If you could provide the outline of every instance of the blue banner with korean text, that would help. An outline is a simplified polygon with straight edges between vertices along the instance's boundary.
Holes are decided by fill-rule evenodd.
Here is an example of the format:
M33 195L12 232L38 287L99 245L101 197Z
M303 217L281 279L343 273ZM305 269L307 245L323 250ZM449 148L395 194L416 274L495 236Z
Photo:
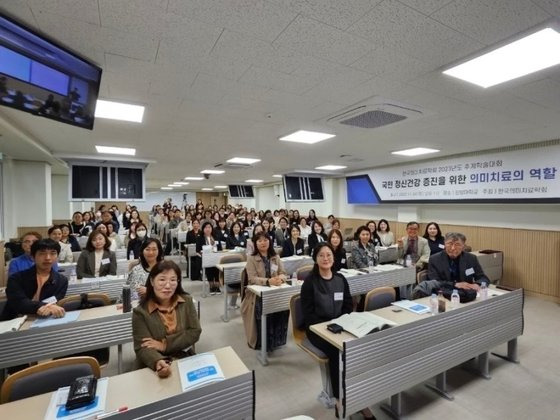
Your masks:
M381 203L402 202L452 202L456 201L469 202L560 202L560 174L558 170L560 166L560 145L550 146L465 157L461 157L420 163L413 162L401 165L370 170L365 174L353 174L369 176L375 193Z

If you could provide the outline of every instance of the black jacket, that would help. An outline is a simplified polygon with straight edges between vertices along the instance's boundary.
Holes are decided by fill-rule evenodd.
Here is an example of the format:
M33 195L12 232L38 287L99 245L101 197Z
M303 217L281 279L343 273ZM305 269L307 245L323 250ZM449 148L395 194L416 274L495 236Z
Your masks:
M476 256L469 253L462 252L458 259L458 273L459 277L458 282L478 283L479 285L483 282L486 282L488 286L491 283L484 273ZM431 256L430 255L428 270L428 280L438 280L442 286L445 282L452 288L456 282L452 280L452 278L450 267L450 259L446 252L440 252Z
M297 239L296 246L294 247L291 239L289 238L287 239L286 239L283 246L282 257L287 257L295 255L299 256L303 256L304 255L304 251L305 243L303 239L299 238Z
M317 246L320 241L319 242L318 235L314 232L308 236L308 240L309 252L311 256L313 256L315 247ZM327 242L327 237L328 236L323 233L320 235L323 240L323 242Z
M203 246L207 245L206 242L206 238L202 235L201 235L197 237L196 242L196 251L197 253L201 253L203 248ZM222 249L221 242L217 240L214 237L216 247L218 251L222 251Z
M335 252L334 257L333 271L337 272L342 268L346 269L348 268L346 251L344 248L340 248L338 252Z
M227 249L234 249L235 247L239 247L246 248L247 246L247 239L244 234L241 231L240 233L237 240L234 235L230 234L227 238L226 243Z
M39 297L39 301L33 301L32 299L37 290L37 276L36 267L34 266L30 269L18 272L9 277L6 290L7 301L1 318L4 320L12 319L18 316L18 314L36 314L38 309L45 304L42 300L47 299L53 296L58 300L65 297L68 285L68 281L66 277L52 270L49 278L42 288Z

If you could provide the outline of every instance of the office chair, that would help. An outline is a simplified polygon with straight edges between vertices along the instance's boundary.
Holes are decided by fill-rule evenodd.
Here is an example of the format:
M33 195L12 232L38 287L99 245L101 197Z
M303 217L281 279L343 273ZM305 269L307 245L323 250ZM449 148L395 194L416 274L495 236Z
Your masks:
M2 404L54 391L61 387L69 386L77 377L92 375L99 379L100 375L100 366L95 358L86 356L80 357L71 357L50 361L33 366L17 372L9 376L3 384L0 393L0 403Z
M369 291L366 295L365 300L364 307L364 311L370 311L381 308L389 306L396 298L396 293L394 288L390 287L379 287Z
M304 327L303 316L300 294L296 294L291 297L290 302L290 312L291 316L293 337L296 344L319 364L323 388L317 398L320 402L328 408L334 407L334 401L331 387L330 374L328 364L329 360L325 354L311 343L307 337Z
M246 254L237 253L235 254L228 255L221 257L219 264L224 264L242 262L246 261ZM237 296L240 292L241 285L235 284L230 285L226 285L226 293L231 296L230 306L236 307ZM222 287L224 286L224 276L223 272L220 272L219 280Z

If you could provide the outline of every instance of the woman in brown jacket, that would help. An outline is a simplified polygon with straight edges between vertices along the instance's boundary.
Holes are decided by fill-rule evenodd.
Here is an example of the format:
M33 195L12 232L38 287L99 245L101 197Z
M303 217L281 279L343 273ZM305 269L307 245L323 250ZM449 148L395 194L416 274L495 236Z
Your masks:
M199 340L201 329L194 304L191 297L183 291L181 284L181 270L173 261L161 261L151 271L146 284L146 293L141 301L139 306L134 309L132 321L134 348L137 359L137 364L143 367L147 366L156 371L159 377L167 377L171 374L170 359L184 357L188 355L185 351Z
M274 286L279 286L286 282L287 277L281 260L274 250L269 237L265 232L259 232L252 238L255 245L254 253L247 257L246 271L249 285ZM258 297L253 293L246 291L241 306L242 315L248 344L251 348L260 348L260 341L258 335L256 315L260 316L260 312L256 309ZM275 321L271 317L279 318L277 325L282 332L284 328L283 318L286 318L285 323L285 327L287 332L287 316L283 313L290 311L285 311L280 313L268 315L267 329L274 334L275 326ZM268 346L268 350L273 350L273 347Z

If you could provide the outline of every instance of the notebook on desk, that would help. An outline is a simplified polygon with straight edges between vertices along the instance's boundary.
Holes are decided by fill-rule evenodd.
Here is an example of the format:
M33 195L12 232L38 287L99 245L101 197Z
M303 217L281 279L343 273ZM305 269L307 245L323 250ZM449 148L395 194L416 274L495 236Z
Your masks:
M359 338L360 338L368 334L383 330L397 325L396 323L369 312L351 312L353 313L343 315L331 321L339 325L347 332Z
M191 390L214 382L223 380L225 379L224 375L215 355L212 353L204 353L179 360L179 371L182 389L183 392Z
M36 319L30 326L30 328L41 327L46 327L60 325L76 321L79 317L81 311L71 311L65 313L64 317L58 318L52 318L52 317Z

